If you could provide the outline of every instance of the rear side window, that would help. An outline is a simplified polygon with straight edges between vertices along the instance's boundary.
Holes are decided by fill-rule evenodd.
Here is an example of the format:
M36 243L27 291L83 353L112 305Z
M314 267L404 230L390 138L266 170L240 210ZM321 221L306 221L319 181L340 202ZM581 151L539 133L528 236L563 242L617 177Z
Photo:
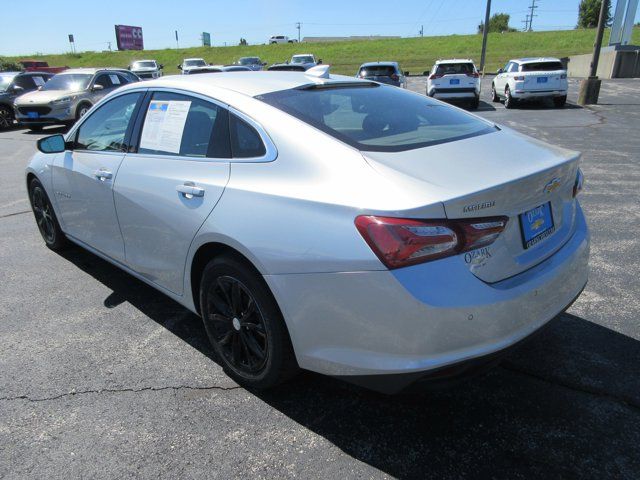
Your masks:
M96 79L94 83L96 85L101 85L104 89L108 89L114 86L108 74L100 74Z
M435 73L438 75L463 74L473 74L474 70L473 64L469 63L442 63L438 65Z
M231 153L229 141L229 123L227 110L213 103L195 97L167 92L155 92L147 107L140 142L139 153L193 157L224 158L229 158Z
M14 85L21 87L25 90L32 90L36 88L38 88L37 87L32 77L27 75L20 75L22 76L17 76L14 81ZM44 82L41 83L44 84Z
M230 114L230 128L232 153L234 158L246 158L261 157L266 154L266 149L260 136L254 128L246 122L233 114Z
M367 151L403 151L480 135L496 131L496 127L471 115L440 103L428 97L408 92L402 89L372 84L371 85L298 88L261 95L256 98L274 106L356 148Z
M565 70L561 62L537 62L535 63L526 63L521 66L521 72L542 71L552 71Z

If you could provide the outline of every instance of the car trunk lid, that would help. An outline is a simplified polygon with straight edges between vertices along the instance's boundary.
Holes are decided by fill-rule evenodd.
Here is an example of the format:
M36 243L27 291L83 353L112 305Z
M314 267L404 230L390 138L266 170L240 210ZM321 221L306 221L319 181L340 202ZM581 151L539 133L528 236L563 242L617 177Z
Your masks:
M572 192L577 172L579 154L545 144L514 132L497 131L492 133L462 140L403 152L363 152L365 159L381 174L409 184L419 181L431 192L436 192L441 199L447 218L454 219L506 216L509 220L506 228L494 243L487 247L459 255L459 261L466 263L471 272L484 281L493 283L515 275L536 265L559 249L574 232L575 203Z

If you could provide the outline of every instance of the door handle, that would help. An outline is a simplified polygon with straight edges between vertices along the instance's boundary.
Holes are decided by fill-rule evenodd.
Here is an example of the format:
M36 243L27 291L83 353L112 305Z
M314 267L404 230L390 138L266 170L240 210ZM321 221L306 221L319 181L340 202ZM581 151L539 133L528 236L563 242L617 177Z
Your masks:
M107 170L103 168L99 168L101 169L95 171L94 174L95 177L102 181L109 179L112 179L113 175L112 172Z
M203 197L205 192L204 188L197 186L192 182L185 182L185 183L176 187L176 190L184 196L184 197L189 199L195 197Z

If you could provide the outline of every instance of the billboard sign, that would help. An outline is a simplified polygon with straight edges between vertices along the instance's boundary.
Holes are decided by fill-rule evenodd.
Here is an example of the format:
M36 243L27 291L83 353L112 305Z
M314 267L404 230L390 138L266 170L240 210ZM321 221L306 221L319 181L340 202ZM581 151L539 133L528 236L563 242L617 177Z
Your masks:
M206 32L203 32L202 35L202 40L203 46L211 46L211 40L210 33Z
M116 41L118 50L144 50L142 27L121 25L115 25Z

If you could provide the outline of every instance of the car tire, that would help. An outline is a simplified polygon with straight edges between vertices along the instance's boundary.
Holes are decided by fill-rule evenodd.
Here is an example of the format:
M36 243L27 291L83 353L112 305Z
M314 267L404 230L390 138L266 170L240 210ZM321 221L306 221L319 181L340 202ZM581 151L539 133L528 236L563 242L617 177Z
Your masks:
M8 129L13 125L14 117L13 113L10 107L4 105L0 105L0 130Z
M77 108L75 118L76 116L76 121L83 117L89 110L90 109L92 105L87 103L81 103Z
M480 100L479 96L475 96L475 97L470 103L470 108L475 110L479 108L479 104Z
M199 294L200 308L205 328L217 359L227 374L240 385L252 389L261 390L273 387L289 379L297 373L298 367L291 342L283 317L275 300L264 280L257 271L243 260L231 255L224 255L215 258L208 263L202 275Z
M508 85L505 89L505 96L504 105L506 109L512 109L515 105L516 102L511 95Z
M496 103L500 102L500 99L495 88L495 86L492 82L491 92L491 96L492 102Z
M562 108L565 106L567 98L566 94L565 96L555 97L553 99L554 107L557 108Z
M62 250L68 246L68 241L64 233L61 229L52 205L41 182L37 178L33 178L29 184L29 198L34 215L38 228L47 247L54 251L58 251Z

